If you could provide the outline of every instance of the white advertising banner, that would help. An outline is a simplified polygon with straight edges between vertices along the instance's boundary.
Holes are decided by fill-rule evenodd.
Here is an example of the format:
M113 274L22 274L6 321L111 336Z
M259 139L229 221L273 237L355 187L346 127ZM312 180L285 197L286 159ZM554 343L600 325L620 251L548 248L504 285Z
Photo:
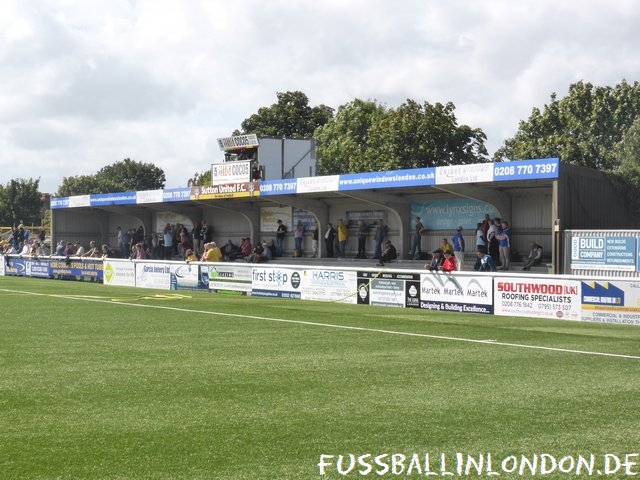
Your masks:
M129 260L123 260L107 259L104 261L103 272L103 283L106 285L136 287L135 263Z
M196 264L171 264L170 269L170 287L172 290L181 289L196 289L200 288L200 267Z
M541 277L535 278L531 277L521 278L515 276L495 277L495 314L497 315L562 319L569 320L581 320L580 280L565 280L554 277L547 278Z
M210 290L219 293L231 293L250 294L252 289L252 278L253 266L231 263L217 263L213 265L209 264L201 266L204 272L206 268L208 286Z
M252 295L259 296L300 299L301 297L301 273L296 269L275 266L253 267L252 276Z
M634 325L640 325L640 280L612 280L606 281L598 280L582 281L582 320L603 323Z
M305 300L328 301L357 304L357 272L326 269L307 269L302 271L300 285L301 299Z
M478 313L489 314L493 313L493 279L491 275L476 274L478 275L431 272L420 275L420 308L438 311L453 311L463 313Z
M145 288L169 290L171 289L171 266L168 264L145 262L136 262L135 266L136 276L136 287Z

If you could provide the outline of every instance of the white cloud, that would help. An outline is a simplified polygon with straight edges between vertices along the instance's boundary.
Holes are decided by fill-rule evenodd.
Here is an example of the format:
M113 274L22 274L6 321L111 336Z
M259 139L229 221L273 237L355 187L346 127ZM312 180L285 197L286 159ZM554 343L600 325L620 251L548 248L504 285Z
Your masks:
M368 0L275 0L270 2L206 0L106 0L86 2L71 0L10 0L4 3L0 26L0 183L15 178L41 177L41 189L54 192L65 176L95 173L102 167L125 158L155 163L166 171L168 187L185 185L190 175L206 169L219 155L214 138L229 135L248 116L276 101L276 92L299 90L308 95L311 105L325 104L335 108L356 98L377 99L393 108L409 98L422 102L454 102L458 121L486 131L490 153L517 130L518 121L527 118L533 107L542 107L554 92L564 96L570 84L582 80L603 86L639 80L640 10L634 0L614 0L604 3L594 0L515 2L508 0L404 1Z

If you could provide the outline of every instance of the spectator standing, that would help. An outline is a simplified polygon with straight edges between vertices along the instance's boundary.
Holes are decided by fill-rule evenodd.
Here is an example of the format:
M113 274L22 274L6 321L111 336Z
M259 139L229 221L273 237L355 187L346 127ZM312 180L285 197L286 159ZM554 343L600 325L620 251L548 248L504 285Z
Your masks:
M313 258L317 258L319 251L319 228L317 223L314 223L314 227L312 230L312 240Z
M293 257L300 257L303 255L302 246L303 236L305 228L302 220L298 220L293 232L294 234L294 248Z
M510 250L512 238L510 227L507 221L503 220L501 224L502 228L501 232L497 237L499 244L499 249L500 259L501 265L500 270L509 270L510 264Z
M164 250L164 260L170 260L172 257L174 249L173 244L173 234L171 230L171 224L166 224L163 234Z
M386 237L387 231L387 227L384 223L383 219L378 219L376 223L376 228L374 234L374 259L379 259L381 255L382 249L382 245Z
M487 245L486 235L482 226L483 225L480 221L477 225L476 234L476 247L477 251L482 251L486 254L488 252Z
M287 227L283 223L281 219L277 219L276 238L276 256L283 256L284 250L284 242L287 231Z
M368 227L362 219L359 219L357 223L357 258L362 259L366 259L366 240L368 233Z
M337 254L338 258L346 258L346 245L348 237L348 227L342 218L338 218L337 221L337 232L338 246L338 250Z
M332 223L328 222L327 225L326 231L324 235L326 252L326 256L330 258L334 258L334 243L336 232L333 227Z
M421 217L417 216L415 219L413 240L411 249L409 252L409 259L415 259L422 253L421 249L422 237L425 232L424 226L421 221Z
M456 262L456 271L462 271L464 262L465 245L465 241L463 235L463 226L458 226L456 233L452 238L453 249Z
M496 217L493 222L489 225L486 238L488 243L488 252L491 256L493 260L495 265L500 265L499 243L498 236L500 233L500 225L501 223L500 218Z

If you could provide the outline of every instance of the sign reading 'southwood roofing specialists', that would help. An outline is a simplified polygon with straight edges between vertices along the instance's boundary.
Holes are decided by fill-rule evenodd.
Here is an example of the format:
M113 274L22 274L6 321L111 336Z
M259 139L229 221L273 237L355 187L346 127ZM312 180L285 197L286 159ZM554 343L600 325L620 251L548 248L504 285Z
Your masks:
M635 271L637 263L637 255L636 251L637 245L637 237L591 236L576 236L571 239L571 269L577 270L582 269L601 270L624 271Z

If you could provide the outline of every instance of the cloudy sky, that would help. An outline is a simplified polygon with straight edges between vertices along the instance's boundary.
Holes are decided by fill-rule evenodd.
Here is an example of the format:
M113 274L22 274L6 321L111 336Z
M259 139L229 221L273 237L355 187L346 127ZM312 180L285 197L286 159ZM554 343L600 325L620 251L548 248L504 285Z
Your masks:
M570 84L581 80L603 86L640 80L640 4L635 0L483 0L232 0L0 0L0 184L15 178L40 178L41 191L55 193L65 176L95 174L100 168L126 158L155 164L165 171L167 188L185 186L189 178L222 158L215 138L227 136L248 116L277 102L276 92L302 90L312 106L323 104L335 108L356 98L376 100L392 108L410 98L419 102L454 102L459 123L484 129L490 154L517 131L518 121L527 119L533 107L544 107L553 92L564 97Z

